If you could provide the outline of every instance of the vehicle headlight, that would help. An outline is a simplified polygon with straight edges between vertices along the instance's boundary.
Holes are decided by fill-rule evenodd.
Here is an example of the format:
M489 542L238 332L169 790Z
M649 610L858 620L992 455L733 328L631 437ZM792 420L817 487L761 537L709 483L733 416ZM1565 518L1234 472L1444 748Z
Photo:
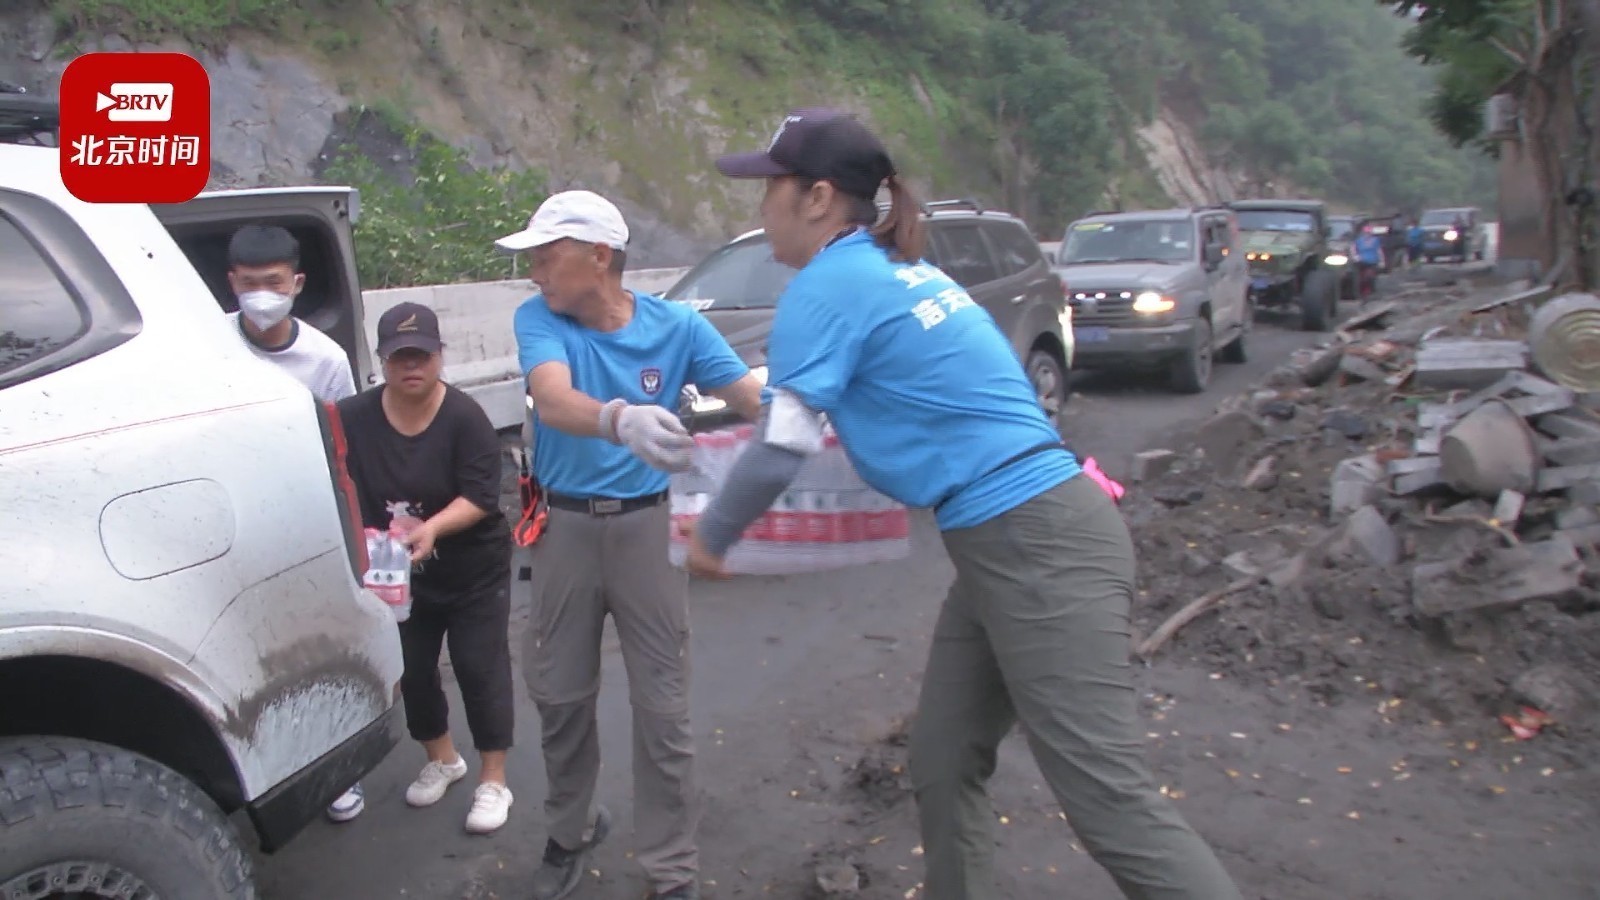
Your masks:
M1443 236L1445 241L1456 241L1460 236L1458 231L1454 229L1450 229L1445 232Z
M1341 266L1345 265L1350 261L1347 255L1337 253L1328 255L1325 259L1325 263L1331 266Z
M1135 312L1143 314L1156 314L1168 312L1174 309L1177 305L1174 299L1153 291L1145 291L1136 297L1132 307Z

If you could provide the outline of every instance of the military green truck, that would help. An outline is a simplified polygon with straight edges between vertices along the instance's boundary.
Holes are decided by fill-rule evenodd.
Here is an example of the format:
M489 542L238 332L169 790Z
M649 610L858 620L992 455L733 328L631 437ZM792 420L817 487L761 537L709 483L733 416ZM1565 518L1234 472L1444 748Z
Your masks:
M1277 311L1298 311L1304 331L1328 331L1337 317L1339 274L1328 265L1328 226L1325 205L1317 200L1261 200L1229 202L1236 216L1241 236L1240 243L1250 274L1249 297L1253 308Z

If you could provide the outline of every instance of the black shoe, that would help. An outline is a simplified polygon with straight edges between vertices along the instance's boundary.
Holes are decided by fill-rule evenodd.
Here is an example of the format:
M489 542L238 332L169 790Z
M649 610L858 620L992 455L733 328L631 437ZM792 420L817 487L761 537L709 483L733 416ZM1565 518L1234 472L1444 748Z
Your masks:
M560 900L569 896L580 884L584 870L583 864L590 852L608 836L610 827L610 816L606 807L600 806L596 808L596 817L590 838L580 847L574 850L565 849L553 839L548 839L541 866L533 875L533 900Z
M699 884L691 882L671 889L665 892L652 895L652 900L700 900Z

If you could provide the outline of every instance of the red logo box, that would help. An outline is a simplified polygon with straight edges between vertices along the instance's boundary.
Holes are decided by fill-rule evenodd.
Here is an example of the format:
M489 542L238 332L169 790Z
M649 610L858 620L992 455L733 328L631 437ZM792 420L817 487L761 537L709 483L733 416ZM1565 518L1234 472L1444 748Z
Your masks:
M66 189L81 201L106 203L174 203L187 201L203 190L210 176L210 103L208 74L196 59L183 53L90 53L73 60L62 73L60 89L60 171Z

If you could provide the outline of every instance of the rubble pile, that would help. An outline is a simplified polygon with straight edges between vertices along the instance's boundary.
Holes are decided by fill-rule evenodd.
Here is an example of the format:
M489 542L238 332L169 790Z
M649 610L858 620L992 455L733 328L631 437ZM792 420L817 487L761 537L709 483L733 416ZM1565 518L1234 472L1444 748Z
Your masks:
M1215 415L1172 446L1137 455L1125 506L1141 558L1135 647L1146 660L1165 654L1199 661L1228 676L1296 691L1323 705L1376 697L1387 717L1481 728L1500 717L1502 734L1529 737L1549 728L1577 734L1600 726L1600 391L1600 353L1590 353L1583 323L1566 331L1538 311L1539 291L1500 289L1417 289L1363 309L1321 346L1302 351L1253 392L1224 402ZM1567 317L1600 316L1600 297L1558 298Z

